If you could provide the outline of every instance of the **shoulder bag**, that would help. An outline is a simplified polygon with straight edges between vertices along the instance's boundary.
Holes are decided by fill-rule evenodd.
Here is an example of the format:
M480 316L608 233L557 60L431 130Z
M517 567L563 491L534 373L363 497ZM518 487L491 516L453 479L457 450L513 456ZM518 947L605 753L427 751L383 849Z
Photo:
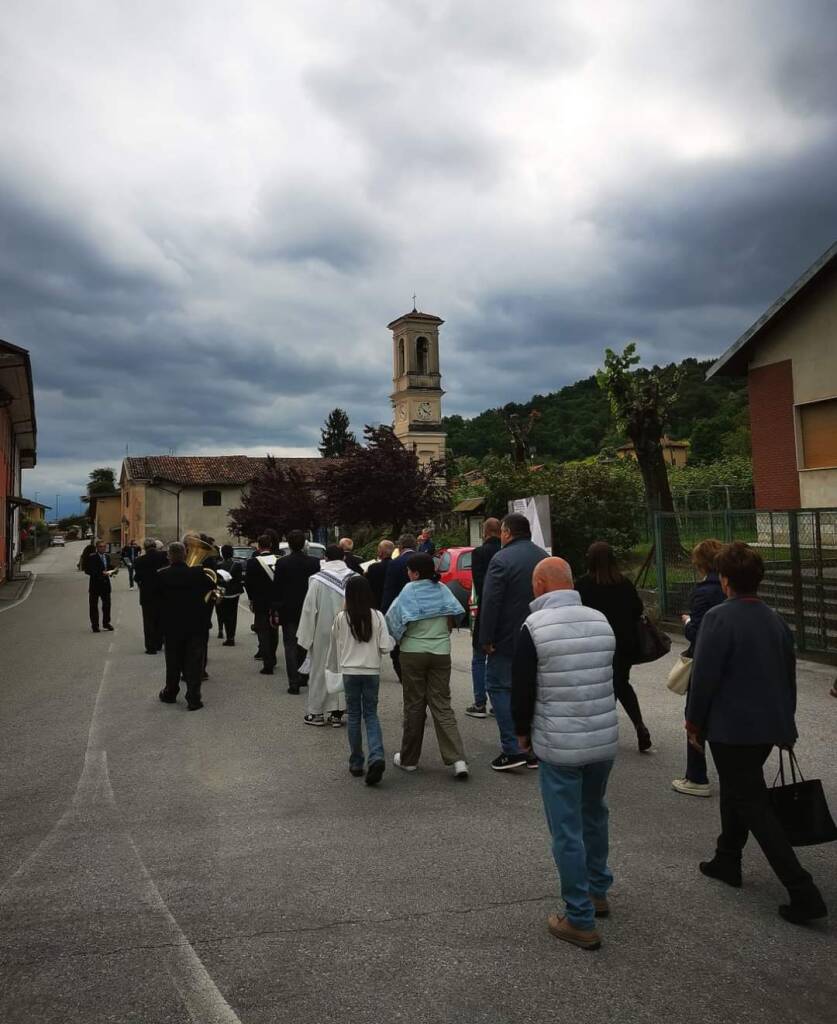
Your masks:
M693 659L687 657L681 654L669 673L667 681L667 688L674 693L682 696L686 694L689 688L692 668Z
M637 640L633 663L638 665L655 661L669 653L671 646L671 638L662 631L647 617L644 613L637 624Z
M784 750L779 749L779 768L773 786L769 791L769 802L792 846L817 845L837 840L837 828L831 816L821 782L817 779L804 780L793 750L788 751L792 782L787 783L785 777Z

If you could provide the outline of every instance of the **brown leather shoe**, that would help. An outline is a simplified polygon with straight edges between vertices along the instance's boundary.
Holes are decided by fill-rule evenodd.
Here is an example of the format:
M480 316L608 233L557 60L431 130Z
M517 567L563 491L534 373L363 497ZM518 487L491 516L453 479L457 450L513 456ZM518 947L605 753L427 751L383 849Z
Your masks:
M596 918L605 918L609 916L610 912L609 902L606 897L597 897L591 895L591 900L593 904Z
M583 930L575 927L564 917L554 913L547 916L548 929L553 936L585 950L598 950L601 945L601 936L596 930Z

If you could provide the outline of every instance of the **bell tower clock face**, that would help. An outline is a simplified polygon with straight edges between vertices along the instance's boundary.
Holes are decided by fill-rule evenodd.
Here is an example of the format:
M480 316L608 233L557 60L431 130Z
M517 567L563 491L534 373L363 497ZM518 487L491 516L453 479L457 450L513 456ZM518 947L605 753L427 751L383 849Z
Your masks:
M433 415L433 411L432 404L426 400L418 404L417 411L417 417L422 420L430 420Z

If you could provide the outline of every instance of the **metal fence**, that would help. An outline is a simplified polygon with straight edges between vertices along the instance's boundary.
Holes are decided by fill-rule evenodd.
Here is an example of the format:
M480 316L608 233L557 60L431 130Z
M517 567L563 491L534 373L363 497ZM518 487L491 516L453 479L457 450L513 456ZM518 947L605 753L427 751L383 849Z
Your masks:
M762 598L780 613L793 631L799 650L837 654L837 509L812 509L774 512L768 511L724 509L717 511L656 514L654 525L655 554L653 572L647 583L657 589L661 615L671 618L688 611L690 597L696 578L689 556L690 549L701 540L714 537L724 542L741 539L759 550L765 563L765 578L760 589Z

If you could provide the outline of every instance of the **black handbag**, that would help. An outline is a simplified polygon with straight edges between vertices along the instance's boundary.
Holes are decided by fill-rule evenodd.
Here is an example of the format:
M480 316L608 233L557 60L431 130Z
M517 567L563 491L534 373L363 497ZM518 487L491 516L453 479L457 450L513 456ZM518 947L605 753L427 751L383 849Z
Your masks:
M769 799L771 807L792 846L805 846L821 844L837 840L837 828L831 816L821 782L817 779L804 779L793 751L788 751L792 781L788 784L785 778L784 753L780 747L779 756L779 768L773 786L769 791Z
M653 662L669 653L671 646L671 638L657 627L646 615L642 615L637 625L637 639L634 656L632 660L634 664L641 664Z

